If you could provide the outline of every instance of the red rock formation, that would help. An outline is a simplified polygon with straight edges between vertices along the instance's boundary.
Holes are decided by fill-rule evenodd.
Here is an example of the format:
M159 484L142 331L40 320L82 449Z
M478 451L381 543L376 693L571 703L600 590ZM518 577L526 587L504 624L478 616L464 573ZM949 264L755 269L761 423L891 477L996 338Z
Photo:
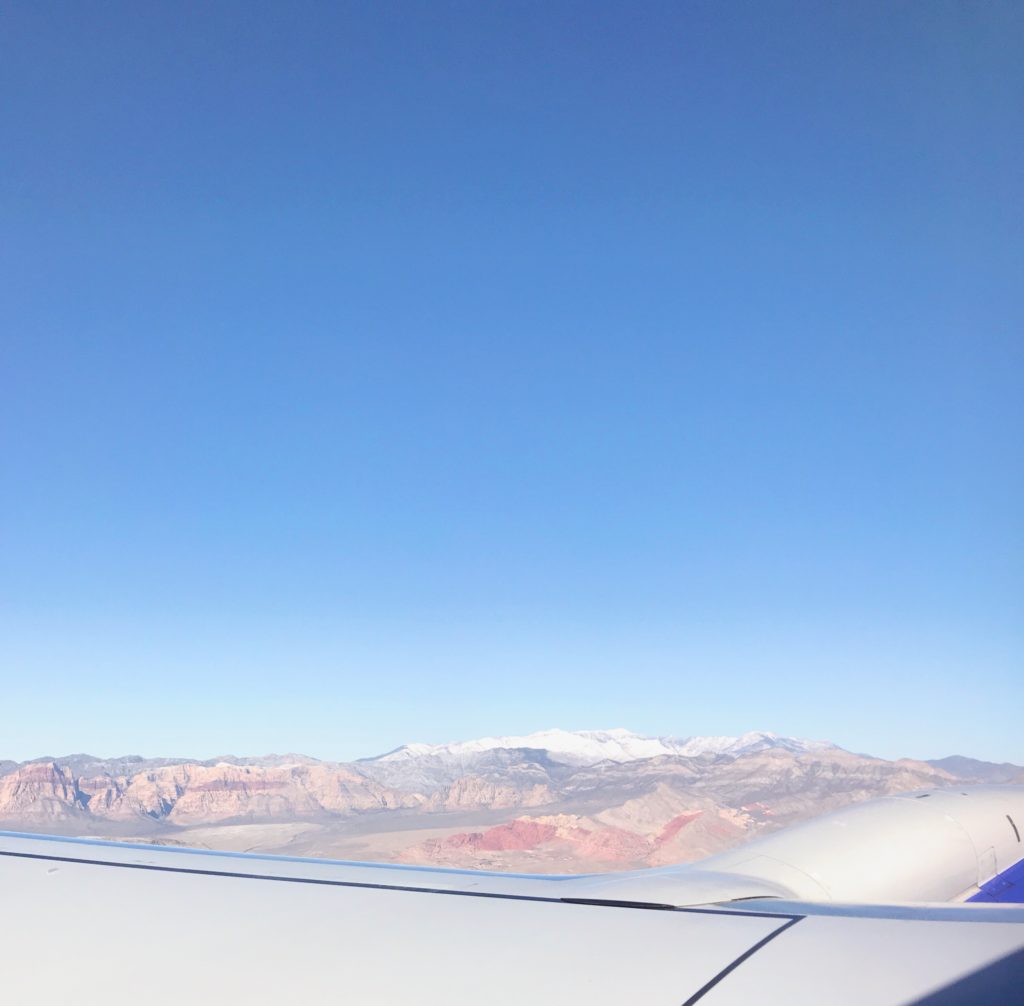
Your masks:
M669 821L664 827L655 840L655 845L661 846L675 838L683 828L699 817L704 812L701 810L689 813L685 813L678 815Z
M558 832L557 828L553 825L523 818L519 818L505 824L490 828L482 835L478 847L483 850L495 851L500 850L504 851L532 849L555 838Z
M27 821L55 821L86 814L85 801L72 775L64 771L56 762L39 762L24 765L0 778L0 816Z

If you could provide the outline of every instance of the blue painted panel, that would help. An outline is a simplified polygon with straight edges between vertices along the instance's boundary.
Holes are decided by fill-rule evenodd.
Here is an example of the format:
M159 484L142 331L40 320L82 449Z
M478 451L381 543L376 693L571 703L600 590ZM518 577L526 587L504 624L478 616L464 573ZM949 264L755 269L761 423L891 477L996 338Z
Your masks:
M1024 859L1015 865L997 875L982 886L978 893L967 900L971 902L1024 903Z

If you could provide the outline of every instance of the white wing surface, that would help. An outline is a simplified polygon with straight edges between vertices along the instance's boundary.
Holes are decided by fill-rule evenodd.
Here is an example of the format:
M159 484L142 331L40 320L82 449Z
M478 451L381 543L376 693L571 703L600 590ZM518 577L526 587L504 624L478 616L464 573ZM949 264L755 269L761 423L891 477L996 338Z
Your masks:
M1012 1002L1024 999L1024 907L962 903L1017 867L1024 855L1015 831L1024 816L1024 789L1009 787L917 794L860 805L692 866L600 876L547 878L255 856L0 833L0 989L11 1004L368 1004L432 1004L706 1006L756 1002L819 1003L897 1003Z

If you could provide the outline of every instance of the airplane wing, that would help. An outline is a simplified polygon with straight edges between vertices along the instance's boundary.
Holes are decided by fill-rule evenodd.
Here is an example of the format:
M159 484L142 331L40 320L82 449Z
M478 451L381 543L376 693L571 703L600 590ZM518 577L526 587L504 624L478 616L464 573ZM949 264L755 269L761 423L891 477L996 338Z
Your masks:
M0 1000L21 1006L40 1004L306 1004L550 1006L724 1006L750 1002L893 1004L1013 1003L1024 1000L1024 905L1023 847L1024 787L994 787L909 794L852 807L695 864L609 875L542 877L210 852L0 832Z

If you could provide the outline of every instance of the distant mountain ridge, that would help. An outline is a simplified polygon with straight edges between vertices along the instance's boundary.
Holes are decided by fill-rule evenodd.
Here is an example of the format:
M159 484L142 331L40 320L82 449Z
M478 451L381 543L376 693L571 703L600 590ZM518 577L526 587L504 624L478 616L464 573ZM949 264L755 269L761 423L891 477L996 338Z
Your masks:
M982 783L1001 784L1020 782L1024 768L1010 763L995 763L957 755L928 761L929 765L950 773L958 778Z
M837 748L833 743L786 737L764 731L752 731L739 736L696 736L683 738L643 736L624 729L571 731L555 728L521 736L491 737L439 745L409 744L367 761L394 761L424 758L460 758L494 750L540 750L567 764L592 765L605 761L621 763L663 756L696 757L709 754L733 756L773 748L797 752L817 751Z
M1024 769L956 756L931 763L906 759L891 761L849 752L833 744L755 731L736 737L649 738L623 729L584 731L553 730L437 745L410 744L379 756L349 763L331 762L294 754L196 760L131 756L107 759L81 754L18 763L0 760L0 828L190 844L208 847L468 867L563 872L629 868L690 860L733 846L766 831L871 797L967 782L1024 782Z

